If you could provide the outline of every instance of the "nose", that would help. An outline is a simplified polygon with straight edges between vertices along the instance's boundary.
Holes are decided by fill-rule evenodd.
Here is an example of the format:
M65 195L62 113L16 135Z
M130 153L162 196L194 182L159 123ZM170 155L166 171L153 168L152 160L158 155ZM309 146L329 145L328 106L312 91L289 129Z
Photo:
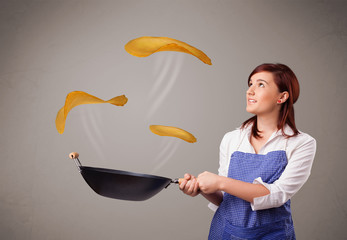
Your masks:
M253 86L249 87L247 91L246 92L247 95L253 96L255 93L254 94L254 89L251 87Z

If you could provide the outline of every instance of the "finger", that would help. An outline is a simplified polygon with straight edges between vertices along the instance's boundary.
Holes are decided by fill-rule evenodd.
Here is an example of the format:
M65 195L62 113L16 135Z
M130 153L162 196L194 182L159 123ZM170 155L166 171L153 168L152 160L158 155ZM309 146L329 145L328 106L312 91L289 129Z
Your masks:
M185 180L182 180L181 184L179 186L180 190L184 190L186 186L187 182L187 180L183 179Z
M187 181L183 189L182 190L185 194L189 194L189 188L190 184L189 181Z
M193 180L188 180L185 187L187 191L190 187L192 182L192 181Z
M195 193L194 192L194 188L196 184L196 179L195 178L190 181L192 183L189 185L188 192L191 194Z
M184 175L184 177L186 180L190 180L191 179L191 175L187 173Z
M199 189L199 185L197 180L196 183L194 187L194 190L193 191L198 194Z
M198 178L197 183L198 186L200 191L204 192L205 188L205 184L204 183L203 178Z

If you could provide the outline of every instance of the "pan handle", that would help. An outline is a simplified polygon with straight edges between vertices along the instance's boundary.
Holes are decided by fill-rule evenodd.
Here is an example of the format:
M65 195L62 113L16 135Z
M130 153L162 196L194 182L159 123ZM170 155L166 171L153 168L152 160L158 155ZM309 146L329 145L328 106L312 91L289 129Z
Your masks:
M181 184L181 182L185 179L183 178L177 178L173 180L172 179L171 183L180 184Z
M181 184L181 182L185 179L183 178L178 178L171 180L165 188L166 188L172 183L177 184Z
M74 160L75 163L79 171L80 172L81 172L81 168L79 168L83 166L82 165L78 158L79 156L80 155L76 152L73 152L69 154L69 157Z

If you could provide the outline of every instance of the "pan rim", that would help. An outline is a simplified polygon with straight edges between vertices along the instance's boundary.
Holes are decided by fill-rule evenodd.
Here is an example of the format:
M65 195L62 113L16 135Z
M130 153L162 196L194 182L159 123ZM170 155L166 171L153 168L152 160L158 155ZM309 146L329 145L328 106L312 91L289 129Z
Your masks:
M134 172L127 171L121 170L112 169L95 167L87 166L82 166L80 167L83 173L83 170L89 170L106 173L123 175L127 176L131 176L148 178L165 180L169 180L171 181L173 180L169 178L156 175L146 174Z

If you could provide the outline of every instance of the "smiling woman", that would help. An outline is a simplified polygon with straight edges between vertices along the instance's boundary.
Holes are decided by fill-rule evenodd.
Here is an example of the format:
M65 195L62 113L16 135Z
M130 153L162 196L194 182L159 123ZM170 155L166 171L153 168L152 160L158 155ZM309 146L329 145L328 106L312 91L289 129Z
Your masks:
M278 115L279 111L278 111L281 106L279 104L286 101L288 97L288 91L280 92L278 89L277 85L275 84L273 75L269 72L260 72L254 74L249 81L249 88L247 92L247 111L251 113L256 114L258 118L264 115L271 114Z
M248 84L249 88L247 92L247 111L256 115L244 122L243 126L253 122L252 133L255 137L259 137L259 132L257 122L261 114L257 114L256 109L252 108L252 104L255 103L254 95L257 88L262 90L257 91L257 97L259 98L263 97L267 98L271 98L267 105L279 109L279 111L274 111L273 114L280 114L277 116L272 116L278 119L277 128L283 130L284 125L287 123L294 132L294 136L300 132L296 129L294 111L294 104L298 99L300 91L299 83L294 73L290 68L283 64L262 64L255 68L250 75L248 79ZM252 87L254 81L257 82L256 86ZM262 103L256 105L266 104L266 99ZM286 134L282 131L284 135Z
M248 78L247 103L246 110L255 116L245 121L240 128L225 135L220 146L220 160L219 175L208 172L201 173L197 178L189 174L185 174L185 179L180 185L180 189L185 193L193 197L200 193L211 202L210 207L217 210L212 221L209 235L209 239L295 239L295 234L290 205L290 200L293 196L303 185L309 177L316 150L316 142L311 136L297 130L294 119L294 111L293 104L297 101L299 94L299 86L297 78L290 68L282 64L262 64L254 69Z

